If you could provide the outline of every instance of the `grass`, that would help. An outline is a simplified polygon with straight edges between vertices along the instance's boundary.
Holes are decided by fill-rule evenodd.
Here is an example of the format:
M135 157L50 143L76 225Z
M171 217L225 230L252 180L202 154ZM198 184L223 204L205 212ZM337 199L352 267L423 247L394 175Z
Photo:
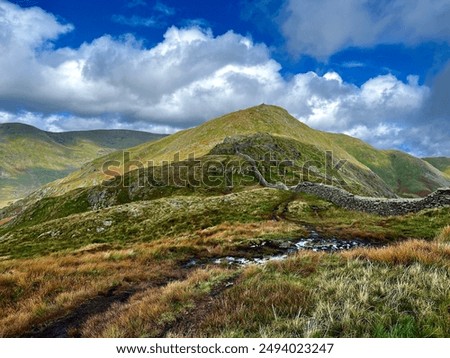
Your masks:
M251 267L245 270L240 283L214 302L208 314L197 327L189 332L178 332L177 336L224 337L448 337L450 333L449 309L450 305L450 276L448 268L450 261L448 248L432 243L423 243L422 253L416 254L417 243L405 244L383 249L356 250L342 255L329 255L309 253L300 253L284 262L272 262L263 267ZM431 245L432 254L424 254L427 245Z
M432 240L438 233L450 220L450 208L432 209L422 211L418 213L409 214L401 216L395 216L385 217L372 214L350 211L338 207L328 202L307 194L298 194L295 200L290 201L285 214L286 218L300 224L317 227L319 231L325 234L341 237L357 237L377 239L383 241L395 241L405 239L416 238L428 240Z
M90 244L101 243L108 243L120 245L127 245L138 242L149 242L163 238L177 237L226 222L233 223L245 223L262 221L271 217L273 211L283 202L290 198L291 193L267 189L257 189L238 193L203 198L194 196L166 198L144 202L126 204L99 211L73 215L63 219L58 219L34 226L17 229L6 233L1 236L0 256L9 256L15 258L37 256L62 251L71 251Z
M194 272L186 279L171 283L164 287L148 289L135 296L127 304L114 306L105 314L94 316L85 323L81 334L86 337L113 337L118 338L131 337L158 337L181 317L194 307L196 302L209 294L214 285L229 278L234 275L227 270L215 268L216 269L201 269Z
M448 158L430 158L423 160L414 157L406 153L390 150L378 150L364 142L355 138L340 134L331 134L337 145L339 145L351 154L360 162L368 167L384 181L393 191L402 196L425 196L440 187L444 187L449 185L449 180L448 173L444 174L437 172L425 162L429 162L444 173L448 170Z
M201 230L207 230L224 224L236 225L263 222L269 219L287 220L297 225L298 229L291 232L297 236L305 235L304 227L315 227L324 234L347 238L358 237L390 242L412 238L430 240L449 222L450 208L427 210L419 213L393 217L383 217L375 215L348 211L312 196L268 189L254 189L225 195L203 197L195 195L171 197L119 205L105 209L73 215L35 225L14 227L11 229L8 224L0 226L0 256L7 256L13 258L38 256L56 252L75 250L87 245L106 243L126 247L138 242L148 242L161 239L187 237ZM281 231L278 236L283 237Z
M200 196L193 194L125 204L13 229L4 224L0 238L0 336L11 337L23 335L32 328L50 324L80 307L107 296L106 292L131 292L129 300L117 301L100 313L94 310L69 331L71 335L87 337L149 337L153 336L258 337L449 337L450 273L450 209L428 210L406 216L384 217L347 211L312 196L259 188L222 195ZM376 239L390 245L382 248L357 249L339 254L300 252L283 261L243 268L212 265L190 269L185 264L194 258L205 263L216 257L252 255L249 246L267 240L282 240L305 236L311 226L327 235Z
M0 124L0 202L7 202L23 197L43 185L66 176L73 171L82 167L82 165L99 157L121 149L158 139L163 136L142 132L117 130L105 131L92 131L57 133L49 133L27 125L13 123Z
M127 150L131 161L139 161L144 165L160 165L164 162L173 162L177 156L182 161L193 155L197 158L207 155L215 146L223 142L226 137L249 136L268 132L273 137L296 142L305 149L312 148L317 152L332 151L334 158L345 159L348 163L343 173L347 176L352 187L364 191L367 187L366 183L377 191L384 190L387 194L389 190L408 195L422 195L449 183L447 177L435 172L421 160L399 153L397 160L387 152L378 151L366 144L353 138L315 130L300 122L281 107L262 105L231 113L204 123L195 128L184 130L154 142L142 144ZM54 195L61 195L77 188L91 186L100 183L108 177L100 170L106 161L119 161L118 173L126 171L124 164L123 152L119 151L94 160L57 183L50 185L47 190ZM403 175L407 170L412 170L415 176ZM315 160L314 156L305 160ZM307 149L305 154L309 154Z
M427 158L422 159L428 162L435 167L450 177L450 158L444 157L431 157Z
M0 261L0 309L2 313L0 317L0 337L6 337L17 336L29 330L34 326L47 322L52 319L66 314L79 305L115 287L120 287L124 289L143 282L155 283L178 278L183 275L172 260L159 261L147 259L151 252L147 252L143 249L127 250L116 250L94 246L68 255L41 257L36 259Z

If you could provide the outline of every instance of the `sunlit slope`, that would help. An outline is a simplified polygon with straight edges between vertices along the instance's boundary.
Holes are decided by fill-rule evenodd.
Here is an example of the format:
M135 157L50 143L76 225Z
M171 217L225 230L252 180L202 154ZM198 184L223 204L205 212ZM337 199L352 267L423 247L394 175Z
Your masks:
M427 158L423 158L423 160L429 163L439 170L444 173L450 178L450 158L446 157L429 157Z
M330 134L336 144L343 148L360 162L367 166L375 173L395 192L400 195L406 196L411 195L425 196L440 187L446 187L450 185L449 177L428 162L400 151L390 150L378 150L366 143L358 139L342 134Z
M138 161L145 166L149 163L157 166L164 161L172 162L176 158L183 160L191 156L198 158L208 153L213 148L227 137L239 135L248 135L258 133L268 133L273 136L277 136L294 139L304 144L314 145L318 150L323 151L332 150L335 158L346 159L362 169L368 170L366 167L333 142L327 133L312 129L291 116L287 111L279 107L266 105L254 107L231 113L204 123L197 127L179 132L155 142L143 144L127 150L131 161ZM107 177L103 174L102 167L107 161L117 161L121 163L124 161L122 152L117 152L97 159L65 178L50 185L47 189L47 193L60 194L76 188L100 184ZM127 165L127 169L135 169ZM118 172L123 172L122 166Z
M67 175L74 170L80 168L82 164L113 151L161 137L150 133L118 130L106 130L75 132L57 133L45 132L31 126L17 123L0 124L0 204L19 198L45 184Z

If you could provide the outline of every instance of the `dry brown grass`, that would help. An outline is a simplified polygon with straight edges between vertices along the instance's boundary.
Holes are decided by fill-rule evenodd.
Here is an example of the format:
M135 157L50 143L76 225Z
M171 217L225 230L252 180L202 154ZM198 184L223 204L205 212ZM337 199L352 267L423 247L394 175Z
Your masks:
M447 226L443 228L439 234L437 235L436 240L437 242L446 243L450 243L450 225L447 225Z
M361 248L345 252L342 253L342 256L348 259L364 259L372 261L382 262L397 265L410 265L414 263L419 263L427 265L438 265L448 267L450 267L450 247L436 242L429 242L421 240L409 240L386 247L377 249L371 248Z
M306 230L302 229L296 224L286 221L277 221L272 220L268 221L264 221L251 223L223 223L219 225L202 230L198 230L195 234L198 238L208 240L213 240L217 239L222 240L228 240L256 238L275 234L279 236L285 234L299 233L300 232L306 234Z
M156 337L161 335L181 316L194 307L196 302L209 293L214 284L230 276L230 271L217 268L201 269L195 271L186 279L170 283L163 287L149 289L132 297L128 303L114 305L105 313L90 318L85 324L81 334L85 337Z
M252 242L274 238L285 237L293 237L302 235L306 235L306 230L295 224L283 221L266 221L250 223L225 223L205 229L196 231L192 234L169 237L153 241L149 246L153 247L151 255L156 258L169 256L173 252L184 253L189 257L204 257L231 255L236 254L236 250L244 250Z
M170 278L177 277L176 265L171 260L159 261L149 260L147 255L131 249L129 250L111 250L98 252L79 253L74 255L56 256L22 260L11 260L0 262L0 337L17 336L23 334L32 327L64 314L83 302L113 287L134 284L144 281L149 282L162 282Z
M203 320L195 327L191 327L190 332L185 332L188 336L199 337L221 336L230 337L256 337L261 336L261 329L272 322L293 319L299 315L309 303L310 290L301 282L315 272L324 254L308 253L304 252L284 261L276 262L271 262L264 266L251 266L245 269L239 280L234 287L225 292L222 296L213 302ZM183 332L177 332L178 337L184 336Z

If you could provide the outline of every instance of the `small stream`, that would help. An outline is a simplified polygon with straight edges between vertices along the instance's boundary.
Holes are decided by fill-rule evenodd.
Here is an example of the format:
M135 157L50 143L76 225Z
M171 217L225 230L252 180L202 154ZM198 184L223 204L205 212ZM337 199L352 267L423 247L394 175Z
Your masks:
M247 250L245 256L229 256L211 259L207 261L194 259L188 262L185 266L190 267L207 264L224 264L242 266L253 264L263 264L270 261L278 261L286 259L289 256L299 251L306 250L317 252L326 252L330 253L357 248L372 247L383 247L382 243L371 240L358 238L350 239L344 239L333 237L322 237L316 231L312 230L307 238L295 239L283 241L264 241L258 244L251 245Z

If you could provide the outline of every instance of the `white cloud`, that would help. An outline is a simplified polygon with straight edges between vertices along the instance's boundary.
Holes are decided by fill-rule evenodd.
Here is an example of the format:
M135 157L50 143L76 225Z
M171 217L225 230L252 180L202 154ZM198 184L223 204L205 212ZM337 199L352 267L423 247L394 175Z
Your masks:
M317 129L351 133L381 147L408 147L414 153L450 153L448 146L448 135L442 135L442 129L437 126L420 131L412 130L425 125L423 116L432 98L445 98L448 75L446 71L436 86L440 91L419 84L413 75L406 84L391 75L380 76L369 80L360 87L347 83L334 71L320 76L314 72L300 73L289 79L282 78L280 64L273 60L267 47L231 31L216 37L210 31L195 27L181 29L174 27L168 29L160 43L152 48L146 48L130 34L118 39L106 35L75 49L67 48L57 49L51 48L51 40L70 30L70 26L62 25L52 16L36 8L23 9L0 0L0 34L8 33L7 37L0 35L0 48L4 55L0 56L0 122L22 121L47 130L67 130L101 128L116 128L141 129L166 133L198 124L213 117L264 102L283 106L299 119ZM448 121L450 114L450 109L440 115L441 121ZM24 41L18 41L32 29L33 37ZM426 132L428 140L420 137ZM437 117L430 113L429 118Z
M135 15L128 17L121 15L113 15L112 17L112 21L113 21L120 24L129 26L134 27L159 27L161 26L161 22L156 18L152 16L153 17L143 17Z
M173 8L161 2L157 2L154 6L153 8L154 10L159 12L166 16L173 16L176 12L177 11Z
M361 47L369 47L379 44L390 44L395 43L416 44L424 41L435 40L450 41L450 2L446 0L348 0L341 1L330 0L288 0L283 12L281 29L287 40L289 50L296 55L305 54L320 58L326 58L342 49L352 46Z

